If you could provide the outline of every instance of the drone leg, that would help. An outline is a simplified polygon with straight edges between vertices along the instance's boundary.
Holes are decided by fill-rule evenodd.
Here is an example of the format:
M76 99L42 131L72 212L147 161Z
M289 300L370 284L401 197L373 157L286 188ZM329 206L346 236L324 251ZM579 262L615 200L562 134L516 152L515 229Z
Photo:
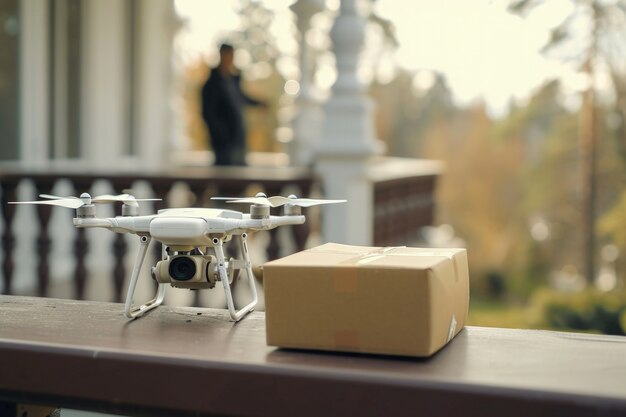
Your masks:
M253 300L247 305L238 311L236 311L230 287L228 274L227 273L222 241L217 238L214 247L218 263L218 271L225 291L228 308L232 320L238 321L242 318L254 308L257 302L257 297L256 288L254 284L254 278L252 274L252 269L247 250L246 238L243 235L241 238L243 255L246 266L246 271L253 295Z
M140 246L132 273L125 302L125 316L132 319L137 318L144 314L146 312L160 305L163 301L165 294L165 284L158 284L157 294L153 299L139 306L132 306L134 294L136 287L140 271L151 240L150 236L140 236Z
M254 275L253 276L252 264L249 255L247 240L247 234L245 233L239 236L241 248L240 248L242 256L246 266L246 274L248 279L248 283L251 291L253 299L249 305L251 310L256 306L258 299Z

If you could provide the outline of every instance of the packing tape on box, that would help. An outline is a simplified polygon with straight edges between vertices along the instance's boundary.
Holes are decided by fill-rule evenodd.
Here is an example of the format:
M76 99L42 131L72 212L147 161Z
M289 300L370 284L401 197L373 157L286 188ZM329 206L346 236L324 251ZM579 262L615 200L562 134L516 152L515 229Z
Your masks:
M363 252L355 252L355 250L329 249L322 247L317 247L304 250L307 252L316 253L338 254L345 255L352 255L356 257L362 257L372 255L379 254L398 249L406 249L406 246L392 246L388 247L380 247L362 248L370 250Z
M448 331L448 336L446 342L447 343L455 336L456 332L457 323L456 318L454 314L452 314L450 325Z
M348 329L343 329L335 331L334 336L334 340L335 348L339 349L352 350L358 350L360 347L359 335L356 330Z
M443 257L454 261L454 255L458 253L456 250L444 249L431 250L420 252L393 252L397 250L406 249L406 246L401 246L399 247L388 247L358 255L351 259L341 263L352 263L360 265L366 264L385 257L387 256L410 257Z
M358 266L364 261L371 261L385 256L384 253L395 248L393 246L388 248L380 248L363 254L359 254L354 257L339 263L339 265L345 265L345 267L340 266L333 271L334 288L337 293L350 294L358 291ZM349 253L337 251L323 251L329 253L339 253L352 255L353 253ZM356 264L357 268L353 268Z
M458 253L456 250L442 249L438 249L436 250L432 250L420 252L404 253L387 253L384 255L394 256L417 257L444 257L453 261L454 255ZM401 249L405 247L398 248L394 247L389 250Z
M421 257L427 256L432 257L444 257L448 259L452 262L454 271L455 281L459 281L459 274L457 262L454 261L454 256L459 253L456 249L438 249L436 250L426 251L422 252L410 253L390 253L386 255L393 256L403 256L414 257L412 256Z
M333 271L334 288L337 293L350 294L358 291L358 267L365 265L388 256L421 257L442 257L452 261L455 274L455 280L459 279L457 265L454 261L454 256L457 252L453 250L448 250L442 249L430 251L406 253L393 253L393 251L401 249L406 249L406 245L405 246L391 247L378 248L372 251L357 255L338 264L347 266L345 267L340 266ZM310 250L320 253L354 254L351 252L339 251L333 250ZM349 266L357 266L355 268Z
M438 256L445 257L452 260L457 251L452 249L439 248L428 250L421 252L404 253L392 252L398 250L407 249L407 246L391 246L389 247L371 248L372 250L362 253L355 254L354 251L331 249L325 249L320 247L308 249L305 251L315 253L326 253L333 254L354 255L354 258L341 263L354 263L354 259L360 259L364 260L371 257L375 257L375 258L362 263L367 263L386 255L399 256Z
M380 250L382 248L371 248L375 250L373 251L364 253L364 254L355 253L354 251L335 249L326 249L322 247L317 247L308 249L304 250L307 252L316 253L339 254L344 255L349 255L360 256Z
M366 265L379 259L389 256L420 257L440 257L448 259L452 261L456 280L459 280L458 267L453 257L459 252L455 250L438 249L420 252L404 253L393 253L394 250L406 249L406 245L399 247L385 247L354 256L354 257L340 263L339 265L345 265L334 269L333 274L334 288L337 294L353 294L357 292L359 288L358 274L361 266ZM339 350L358 351L360 348L360 343L359 332L354 329L342 329L334 332L334 347ZM457 323L456 318L453 313L449 327L446 343L448 343L456 334ZM337 251L318 251L318 253L335 253L351 255L353 252Z
M335 292L339 294L355 294L358 290L358 283L359 265L370 262L385 256L385 252L395 249L394 247L380 248L363 254L362 253L339 264L346 266L333 269L333 279ZM360 340L358 331L354 329L341 329L334 332L334 345L336 349L341 350L356 351L360 350ZM338 253L352 255L352 252L332 251L319 251L317 252Z

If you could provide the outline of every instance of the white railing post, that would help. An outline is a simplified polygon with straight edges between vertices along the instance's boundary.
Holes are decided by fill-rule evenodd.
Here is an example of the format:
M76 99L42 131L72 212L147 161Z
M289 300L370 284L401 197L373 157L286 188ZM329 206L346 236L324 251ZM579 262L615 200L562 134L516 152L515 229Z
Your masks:
M331 30L331 37L337 65L337 79L331 90L331 96L324 108L325 118L321 136L315 150L316 158L315 163L316 171L323 181L325 198L346 198L349 203L326 208L323 220L323 240L328 241L367 245L373 244L373 193L372 184L367 174L372 155L381 154L382 148L374 136L373 115L373 104L366 94L367 87L357 76L360 53L364 44L365 36L366 18L360 13L357 0L341 0L339 14Z
M306 38L311 25L311 17L325 9L325 0L298 0L289 7L296 16L296 26L298 31L299 45L300 90L295 102L297 113L292 123L294 134L294 138L290 145L290 156L293 165L308 165L312 163L312 150L315 141L319 136L319 126L322 118L320 104L316 99L312 91L315 64L311 58L311 51Z

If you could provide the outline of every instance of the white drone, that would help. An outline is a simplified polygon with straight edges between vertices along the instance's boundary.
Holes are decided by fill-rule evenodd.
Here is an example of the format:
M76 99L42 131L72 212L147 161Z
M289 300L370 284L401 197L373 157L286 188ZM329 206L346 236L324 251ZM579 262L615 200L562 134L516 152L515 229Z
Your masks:
M218 280L222 282L230 315L234 321L238 321L255 307L258 299L247 244L247 232L252 231L266 230L285 225L297 225L306 222L300 207L343 202L347 200L325 200L275 196L270 198L259 192L255 197L241 198L213 197L214 200L225 200L229 203L251 203L249 214L231 210L210 208L183 208L159 210L158 214L138 216L138 201L152 201L161 199L135 199L131 194L92 196L84 192L80 197L63 197L41 194L42 201L15 202L10 204L44 204L76 209L76 216L72 223L78 228L105 228L117 233L130 233L139 236L140 245L131 277L125 303L125 316L133 319L158 306L163 302L167 283L177 288L198 289L213 288ZM162 258L152 269L152 276L158 283L157 293L154 298L139 306L133 306L133 298L139 274L150 243L153 238L163 244ZM236 270L245 270L253 299L248 305L236 311L230 287ZM97 218L95 204L122 202L122 216L111 218ZM225 258L223 244L234 236L238 237L242 259ZM270 215L270 207L284 206L283 216Z

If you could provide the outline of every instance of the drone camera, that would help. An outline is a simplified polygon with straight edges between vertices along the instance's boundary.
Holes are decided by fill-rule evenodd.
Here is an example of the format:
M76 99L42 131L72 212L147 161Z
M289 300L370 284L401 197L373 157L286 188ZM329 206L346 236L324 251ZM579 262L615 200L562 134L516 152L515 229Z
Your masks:
M176 255L158 262L154 270L154 277L157 282L170 284L174 287L180 288L199 289L213 288L215 286L217 262L215 257L202 255Z
M193 279L197 272L196 264L191 257L182 256L172 259L169 265L168 271L171 278L178 281L187 281Z

